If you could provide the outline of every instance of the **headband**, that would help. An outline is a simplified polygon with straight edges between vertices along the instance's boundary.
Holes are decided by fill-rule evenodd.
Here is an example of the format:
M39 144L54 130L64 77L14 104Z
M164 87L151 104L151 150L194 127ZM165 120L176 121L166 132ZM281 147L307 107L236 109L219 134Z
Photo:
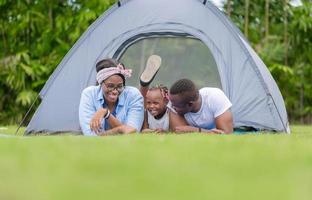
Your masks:
M120 74L124 76L126 78L131 77L132 71L132 69L124 69L122 65L120 64L119 64L115 67L113 67L105 68L101 70L97 73L96 78L97 82L100 84L109 77L116 74Z

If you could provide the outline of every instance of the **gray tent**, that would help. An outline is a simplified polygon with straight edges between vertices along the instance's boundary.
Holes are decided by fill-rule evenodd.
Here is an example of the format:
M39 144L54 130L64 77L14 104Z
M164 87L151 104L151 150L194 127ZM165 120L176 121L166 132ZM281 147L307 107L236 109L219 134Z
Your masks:
M40 93L42 101L32 118L26 130L26 134L33 132L61 132L65 131L80 132L78 117L78 107L82 90L88 86L95 84L95 63L101 59L108 57L116 58L134 71L134 75L127 81L127 85L138 86L140 73L142 72L148 56L155 54L162 56L162 66L153 83L162 83L169 86L176 80L184 77L195 81L199 87L208 86L221 88L233 103L232 111L234 115L234 127L246 126L264 130L272 130L290 133L284 101L276 84L265 65L240 32L218 8L205 0L124 0L117 3L96 20L80 38L67 54L49 79Z

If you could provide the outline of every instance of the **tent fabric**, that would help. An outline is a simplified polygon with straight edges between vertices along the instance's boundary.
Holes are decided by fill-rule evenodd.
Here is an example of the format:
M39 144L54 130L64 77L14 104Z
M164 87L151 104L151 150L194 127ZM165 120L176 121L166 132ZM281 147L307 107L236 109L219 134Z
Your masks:
M218 68L222 89L229 98L233 105L232 109L235 127L242 126L249 126L262 130L270 130L290 133L286 110L282 96L274 80L265 65L239 30L221 11L209 2L198 0L127 0L118 2L96 20L80 38L67 54L46 83L40 94L42 100L26 129L26 134L34 132L80 132L78 116L78 110L81 92L86 87L95 84L95 64L100 60L107 57L122 58L122 53L132 44L141 39L155 35L159 37L166 35L195 38L205 44L210 51Z

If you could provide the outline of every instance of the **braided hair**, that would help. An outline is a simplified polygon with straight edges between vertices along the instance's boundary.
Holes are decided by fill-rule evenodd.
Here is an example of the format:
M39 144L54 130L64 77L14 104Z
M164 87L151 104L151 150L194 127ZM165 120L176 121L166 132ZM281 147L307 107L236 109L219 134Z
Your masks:
M158 85L153 86L148 89L148 91L152 91L159 90L164 100L164 101L168 102L169 100L168 94L169 92L167 87L161 84L156 84Z

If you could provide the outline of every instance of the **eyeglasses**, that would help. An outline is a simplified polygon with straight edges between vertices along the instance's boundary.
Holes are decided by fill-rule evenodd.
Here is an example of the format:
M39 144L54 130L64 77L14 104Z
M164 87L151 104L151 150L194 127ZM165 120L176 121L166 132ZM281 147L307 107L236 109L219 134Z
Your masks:
M104 84L107 89L109 93L110 92L111 92L115 90L116 88L117 92L121 93L124 89L124 85L123 84L115 85L111 83L105 84L107 83L103 83L103 86Z

